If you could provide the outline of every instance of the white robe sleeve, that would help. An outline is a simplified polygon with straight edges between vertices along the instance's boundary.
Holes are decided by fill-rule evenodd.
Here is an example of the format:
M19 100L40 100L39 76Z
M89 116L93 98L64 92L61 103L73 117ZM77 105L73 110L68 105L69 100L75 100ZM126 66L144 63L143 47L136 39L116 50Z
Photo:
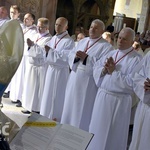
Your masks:
M111 51L97 61L95 63L93 60L94 65L93 66L93 75L95 82L98 88L99 87L100 87L101 84L104 78L104 76L102 76L102 71L104 67L104 65L108 57L109 59L110 55L111 57L114 52L112 51Z
M28 55L29 57L38 58L43 58L43 50L44 52L43 48L36 44L32 46L31 46L29 50L28 51Z
M121 65L120 67L121 63L117 65L115 70L114 70L112 74L106 74L104 79L102 83L101 82L101 87L103 88L107 88L108 91L119 93L132 94L133 92L133 83L132 78L133 74L133 70L140 60L140 57L134 57L130 59L126 59L123 63L122 61L122 67ZM127 61L128 61L128 63L124 63ZM107 87L106 85L107 83Z
M74 46L74 41L70 40L69 40L63 45L62 50L58 51L54 49L50 48L49 53L48 51L47 61L51 63L57 63L58 60L61 60L65 62L68 62L68 56L70 52L70 50L71 52Z
M74 63L75 55L76 57L76 51L77 53L75 46L74 49L69 53L68 58L68 62L71 69L71 70L76 71L77 67L79 64L79 62Z
M150 105L150 92L148 91L149 92L145 92L144 87L144 83L148 77L149 79L150 77L150 68L149 64L150 56L150 52L149 55L145 56L141 62L138 67L140 68L138 72L136 73L135 74L133 78L132 77L133 81L134 85L133 84L134 90L136 94L140 99L143 103L148 104Z
M104 62L108 56L109 55L111 55L112 50L113 52L113 47L110 45L106 45L105 47L105 45L98 51L102 51L100 53L94 56L88 56L87 59L85 69L86 73L90 75L93 75L93 67L97 61L103 59Z
M134 57L132 61L134 61L128 65L128 71L125 73L121 73L123 72L119 70L115 70L110 76L112 76L110 81L110 85L115 85L114 93L116 90L116 92L125 93L133 93L133 83L132 76L134 76L134 74L133 70L136 66L140 60L140 58L139 57L135 57L135 59Z
M143 101L144 99L145 94L144 87L144 83L146 80L147 79L143 76L137 73L136 73L133 79L134 85L133 83L133 88L136 94L139 98L139 99Z
M93 75L95 82L98 88L99 87L100 87L101 84L104 77L105 76L101 76L104 64L102 63L104 59L107 59L105 58L99 60L94 64L93 71Z
M40 66L44 64L45 62L46 64L46 57L44 52L44 48L36 44L32 46L28 51L29 63L35 65L36 66Z

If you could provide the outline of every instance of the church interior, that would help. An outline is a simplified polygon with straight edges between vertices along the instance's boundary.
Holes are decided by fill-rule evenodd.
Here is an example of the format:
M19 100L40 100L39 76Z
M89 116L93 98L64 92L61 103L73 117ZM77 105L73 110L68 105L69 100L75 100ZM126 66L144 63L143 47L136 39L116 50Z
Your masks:
M59 17L65 17L68 19L69 25L68 31L70 35L74 35L76 31L77 27L81 27L86 36L88 36L88 31L91 23L93 19L98 19L102 20L105 24L106 28L110 26L114 27L113 31L114 35L119 33L122 28L127 27L131 28L138 34L147 33L145 32L150 31L150 0L0 0L0 6L5 6L9 11L10 6L15 4L19 6L21 10L21 14L20 18L23 20L24 15L29 12L34 14L36 18L36 22L40 17L45 17L49 19L50 23L49 30L52 36L55 34L54 28L55 20ZM18 127L21 127L27 120L30 115L21 113L21 108L17 108L13 105L11 103L9 98L3 98L3 106L2 111L15 122L16 122ZM150 47L150 41L142 44L141 43L141 47L144 51ZM128 143L131 140L132 128L129 135Z
M0 0L0 4L1 6L5 6L9 9L10 5L16 4L20 7L21 11L21 18L23 18L24 14L28 12L29 12L33 13L36 17L36 21L39 17L47 17L50 21L51 22L50 27L50 32L53 36L54 32L54 25L55 19L61 16L63 16L67 18L69 22L69 32L71 36L74 33L76 26L81 26L86 30L88 30L91 20L93 20L96 18L100 19L105 23L106 27L112 23L116 23L117 25L115 30L116 32L120 30L125 25L132 28L137 32L146 32L146 30L149 30L150 26L150 1L148 0L137 0L139 1L133 0L69 0L71 1L63 0L25 0L27 1L19 0ZM116 18L117 22L113 22Z

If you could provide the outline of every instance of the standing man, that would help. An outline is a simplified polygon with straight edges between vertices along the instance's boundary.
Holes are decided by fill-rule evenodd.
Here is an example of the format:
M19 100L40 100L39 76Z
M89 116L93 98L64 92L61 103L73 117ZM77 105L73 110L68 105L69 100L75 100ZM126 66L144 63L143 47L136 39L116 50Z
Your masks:
M69 78L67 84L65 96L65 99L61 123L68 124L72 125L87 131L89 130L89 125L91 118L92 111L95 98L97 92L97 88L93 77L93 66L96 61L103 57L109 52L113 49L111 45L102 38L102 35L105 29L105 25L104 24L101 20L97 19L93 21L92 22L89 31L89 37L87 37L79 41L78 45L75 47L74 51L71 52L69 56L69 62L71 70L72 70Z
M47 60L49 64L48 69L46 74L46 78L45 83L43 95L41 107L41 112L40 110L41 115L45 116L49 118L60 122L64 101L65 92L67 80L68 80L69 72L69 65L67 61L68 56L69 52L73 49L74 45L74 41L73 40L68 33L67 28L68 30L68 21L65 17L61 17L57 19L55 23L55 27L56 35L54 35L48 44L49 47L45 47L47 49L51 48L48 53Z
M127 146L128 131L129 127L131 110L132 104L132 92L133 94L132 85L132 81L130 77L133 69L141 59L141 56L136 52L132 46L135 36L135 32L130 28L123 28L119 34L118 41L117 39L118 50L112 51L107 57L107 59L101 60L96 63L94 67L94 73L93 73L95 81L98 87L98 90L95 101L90 125L89 132L95 134L89 146L89 150L126 150Z
M16 72L11 81L10 91L10 95L9 97L12 101L10 102L15 103L19 103L15 106L20 107L21 107L22 91L23 91L24 81L24 77L26 66L26 62L28 58L27 55L28 51L27 38L31 38L29 39L33 40L33 38L37 32L37 28L35 24L34 26L35 16L33 14L29 13L27 13L26 15L25 13L24 20L24 26L25 28L23 29L24 39L24 53L20 64Z
M26 67L25 77L23 93L22 98L22 106L27 110L22 110L22 112L28 114L32 111L39 112L40 110L41 103L43 92L44 85L45 81L45 77L47 69L46 56L45 48L44 48L47 43L51 38L51 36L49 32L49 20L46 18L39 18L37 24L38 31L39 33L34 36L34 42L30 39L28 37L27 41L28 47L28 51L27 58L28 56Z
M140 101L136 110L135 118L134 123L133 134L132 139L129 150L149 150L150 148L150 141L149 143L150 135L150 64L149 66L150 58L150 51L137 66L137 68L140 70L136 72L134 78L133 76L133 81L134 85L133 85L135 93L139 97Z

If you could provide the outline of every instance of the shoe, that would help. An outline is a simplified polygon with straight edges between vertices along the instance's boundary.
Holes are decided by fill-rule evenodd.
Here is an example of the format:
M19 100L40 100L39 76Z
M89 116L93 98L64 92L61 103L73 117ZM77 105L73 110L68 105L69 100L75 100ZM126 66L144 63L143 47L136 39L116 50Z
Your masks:
M0 102L0 108L4 107L3 106L2 102L1 104Z
M27 110L21 110L22 113L26 114L30 114L31 112Z
M17 101L12 101L11 99L11 103L16 104L19 102Z
M14 104L20 103L20 100L14 101L12 100L11 102Z
M16 106L17 107L22 107L22 104L20 100Z
M5 92L3 96L5 98L9 98L10 92L9 90L6 94Z
M40 112L38 111L31 111L38 114L40 114Z
M57 121L57 118L54 118L51 120L56 121Z

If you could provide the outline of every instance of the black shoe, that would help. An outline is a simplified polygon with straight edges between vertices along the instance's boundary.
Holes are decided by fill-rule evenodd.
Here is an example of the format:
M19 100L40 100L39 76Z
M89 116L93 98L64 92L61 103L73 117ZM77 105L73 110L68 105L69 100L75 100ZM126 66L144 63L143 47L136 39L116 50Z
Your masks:
M40 112L38 111L31 111L38 114L40 114Z
M6 94L5 92L3 96L5 98L9 98L10 92L9 90Z
M20 100L16 106L17 107L22 107L22 104Z
M20 103L20 100L14 101L13 100L11 101L13 104L17 104Z
M12 101L11 99L11 103L16 104L19 102L17 101Z
M21 110L22 113L26 114L30 114L31 112L27 110Z
M2 102L1 104L0 102L0 108L4 107L3 106Z

